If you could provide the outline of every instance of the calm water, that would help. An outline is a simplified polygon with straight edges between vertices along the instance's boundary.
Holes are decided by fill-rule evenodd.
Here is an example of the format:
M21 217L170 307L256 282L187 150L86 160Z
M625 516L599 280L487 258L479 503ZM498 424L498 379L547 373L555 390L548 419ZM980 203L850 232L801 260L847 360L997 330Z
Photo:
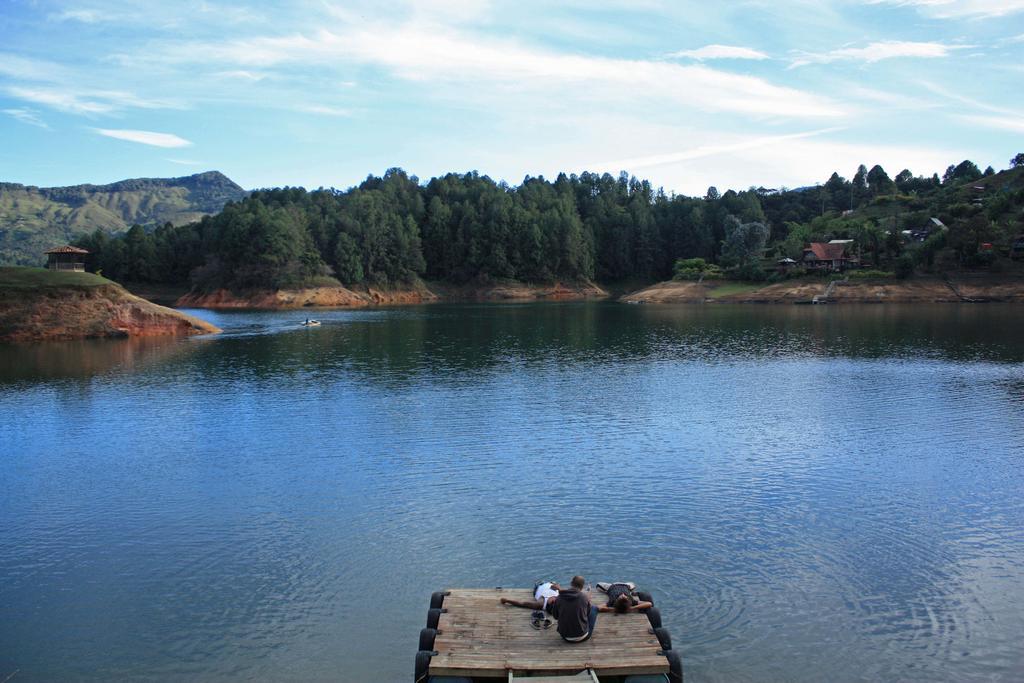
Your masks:
M448 586L526 585L541 577L632 580L653 591L692 681L1024 681L1024 309L998 306L833 307L633 306L606 304L455 306L322 313L322 328L299 329L300 313L198 313L226 330L224 336L176 341L60 343L0 348L0 681L103 680L408 680L430 592Z

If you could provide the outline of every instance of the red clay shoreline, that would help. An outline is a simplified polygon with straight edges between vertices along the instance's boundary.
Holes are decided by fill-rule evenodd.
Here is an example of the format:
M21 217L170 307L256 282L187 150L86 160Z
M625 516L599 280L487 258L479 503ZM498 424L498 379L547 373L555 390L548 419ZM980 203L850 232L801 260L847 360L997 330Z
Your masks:
M48 340L69 340L89 338L107 338L177 336L217 333L219 329L209 323L181 312L149 302L128 292L118 285L114 283L90 287L47 287L36 289L0 290L0 341L22 342Z

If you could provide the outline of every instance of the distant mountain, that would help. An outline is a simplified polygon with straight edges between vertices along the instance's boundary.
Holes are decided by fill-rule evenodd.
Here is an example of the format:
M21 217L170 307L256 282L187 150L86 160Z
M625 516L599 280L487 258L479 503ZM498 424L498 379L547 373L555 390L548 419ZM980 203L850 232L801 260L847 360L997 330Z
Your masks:
M180 178L145 178L125 180L106 185L80 185L64 187L42 188L12 183L0 183L0 265L39 265L46 260L42 253L52 247L70 242L79 235L100 229L113 233L124 231L134 224L159 225L169 222L175 225L182 225L220 211L227 202L240 200L250 194L220 172L210 171Z

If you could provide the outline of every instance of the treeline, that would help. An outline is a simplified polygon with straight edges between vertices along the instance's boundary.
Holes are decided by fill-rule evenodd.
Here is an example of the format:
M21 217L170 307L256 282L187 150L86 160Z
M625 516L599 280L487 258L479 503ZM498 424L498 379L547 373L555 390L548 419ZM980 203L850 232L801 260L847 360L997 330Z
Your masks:
M721 194L713 187L701 198L670 195L628 174L561 174L553 181L528 177L516 188L475 173L449 174L424 183L396 168L348 190L291 188L260 190L195 223L175 228L168 224L151 231L135 226L119 237L98 231L76 242L91 252L89 268L119 281L193 285L200 289L278 288L313 283L332 276L345 284L400 285L420 277L462 283L514 278L522 281L654 279L670 278L677 258L701 258L730 270L738 277L757 277L762 257L802 248L805 240L845 235L865 227L852 225L851 209L868 209L887 201L904 207L887 217L863 217L879 234L864 237L869 249L874 240L876 259L883 257L887 243L897 246L891 235L957 203L956 190L988 174L969 161L950 167L944 178L915 177L907 170L890 179L883 169L861 167L851 181L834 174L823 186L793 190L760 188Z

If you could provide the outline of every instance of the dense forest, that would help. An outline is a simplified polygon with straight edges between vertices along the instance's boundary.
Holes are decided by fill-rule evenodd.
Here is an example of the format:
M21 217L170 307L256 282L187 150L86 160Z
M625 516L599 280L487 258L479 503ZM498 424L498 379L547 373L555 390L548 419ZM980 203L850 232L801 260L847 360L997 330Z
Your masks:
M863 262L874 267L935 268L937 262L963 267L984 265L980 247L990 243L1006 247L1024 228L1024 154L1017 154L1008 171L981 170L969 160L949 167L943 176L919 177L904 169L892 179L881 166L860 166L849 180L835 173L822 185L792 190L759 188L721 193L712 186L702 198L670 194L628 174L561 174L553 181L529 176L516 188L475 173L445 175L424 183L396 168L347 190L290 188L259 190L213 215L184 226L165 225L152 231L136 226L115 237L99 230L76 241L91 252L89 269L123 282L187 284L201 290L275 288L339 281L348 285L400 286L419 277L461 284L512 279L530 282L652 280L671 278L677 262L706 263L737 279L762 280L776 257L799 257L807 242L841 238L853 239ZM926 227L933 216L949 227L919 243L908 243L903 231Z

